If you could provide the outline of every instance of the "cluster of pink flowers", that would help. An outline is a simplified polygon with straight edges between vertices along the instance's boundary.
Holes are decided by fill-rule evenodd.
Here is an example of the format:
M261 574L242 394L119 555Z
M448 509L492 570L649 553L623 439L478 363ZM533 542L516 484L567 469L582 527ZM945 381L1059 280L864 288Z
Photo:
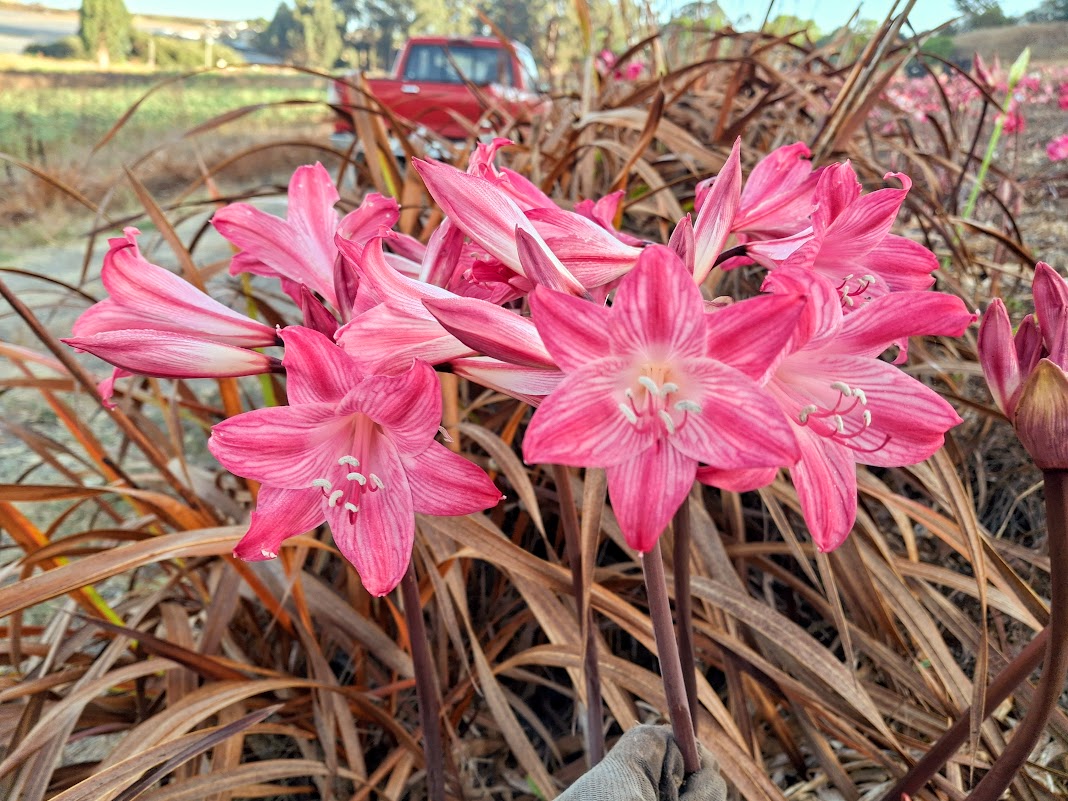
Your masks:
M1046 145L1046 152L1050 161L1060 161L1068 159L1068 134L1064 134L1059 137L1052 140Z
M1063 68L1044 67L1035 69L1022 76L1013 89L1012 96L1007 98L1009 80L1009 72L997 58L988 66L976 55L970 77L957 72L917 78L911 78L901 75L892 80L884 92L884 98L896 114L904 113L916 122L924 122L929 118L945 120L947 102L953 113L967 113L983 101L983 89L1000 102L1007 99L1009 108L1003 114L1006 133L1023 132L1026 128L1025 110L1035 107L1059 102L1061 109L1068 108L1068 82L1064 82L1065 72ZM877 110L885 120L884 129L890 131L894 122Z
M619 65L618 58L610 49L603 49L596 57L595 65L598 72L602 77L610 76L617 80L632 82L636 81L644 75L647 69L646 64L643 60L634 58L628 59L624 66Z
M215 425L208 447L226 468L262 484L251 525L235 552L248 560L274 557L284 539L328 522L340 551L355 565L368 591L382 595L398 583L411 557L415 514L457 515L493 507L502 496L479 467L436 442L442 407L435 367L536 406L522 444L526 462L606 468L612 506L630 546L648 551L696 480L737 492L765 486L784 468L789 471L813 539L823 551L837 547L849 533L856 515L856 464L895 466L919 462L935 452L960 417L934 392L880 356L895 347L902 363L910 335L960 335L976 318L958 298L931 291L934 254L890 231L911 184L903 174L887 175L897 184L865 194L849 162L814 169L804 144L781 147L758 163L744 182L737 143L717 178L699 185L694 213L679 220L666 246L615 229L621 192L563 209L526 178L494 163L501 140L478 147L465 171L439 162L416 160L413 165L446 217L425 244L391 230L399 214L395 201L373 194L343 219L333 210L339 196L322 165L302 167L292 176L287 220L275 218L246 204L233 204L214 215L215 228L240 249L230 269L277 279L300 310L301 323L276 330L230 310L139 254L134 229L112 242L103 273L110 297L85 312L67 343L108 360L122 373L169 377L235 376L285 371L288 405L250 411ZM755 263L767 271L761 295L743 300L706 300L700 289L711 272ZM280 361L260 350L284 346Z

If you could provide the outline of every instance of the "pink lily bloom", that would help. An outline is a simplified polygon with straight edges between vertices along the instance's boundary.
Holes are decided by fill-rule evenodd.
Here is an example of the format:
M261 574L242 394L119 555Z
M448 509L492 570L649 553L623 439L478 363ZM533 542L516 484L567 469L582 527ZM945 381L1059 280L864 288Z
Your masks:
M1033 288L1035 315L1027 315L1014 337L1006 308L1000 298L995 300L981 322L978 342L980 363L991 391L998 405L1013 424L1020 439L1041 469L1068 469L1068 282L1045 262L1036 264Z
M265 408L244 413L214 426L208 448L231 472L263 483L249 529L236 548L234 554L249 561L276 557L283 540L328 522L339 550L356 568L367 591L381 597L397 585L408 567L414 538L414 514L465 515L493 506L503 497L481 469L433 440L441 421L441 394L434 371L423 362L414 362L408 371L396 376L370 376L328 338L310 329L291 327L283 330L289 406Z
M299 285L304 284L337 309L338 303L334 282L334 267L337 254L335 235L341 226L345 238L360 242L378 234L380 226L390 227L397 221L398 207L394 200L373 194L369 195L361 206L341 220L334 208L340 198L327 170L319 163L299 167L294 173L289 184L287 217L283 220L246 203L230 204L215 214L211 222L220 234L242 250L233 258L230 269L231 275L245 272L280 279L284 290L299 303Z
M72 337L61 340L70 346L95 355L117 367L112 376L97 387L106 405L111 406L115 379L136 373L165 378L230 377L269 372L277 368L278 360L246 349L277 344L276 330L224 306L177 275L144 259L137 244L138 229L127 227L123 237L109 238L109 249L105 257L100 279L110 296L88 308L72 326Z
M930 456L943 445L945 431L962 421L952 407L930 388L878 357L889 347L909 335L960 335L976 318L957 297L935 292L898 292L878 298L846 316L837 289L828 279L804 270L784 269L771 272L764 285L774 293L806 293L809 299L791 341L764 386L780 405L780 416L788 420L801 447L801 459L790 471L804 517L820 551L831 551L843 542L855 522L857 498L856 463L888 467L918 463ZM755 472L735 477L736 489L754 488L773 479L773 471ZM709 343L713 359L717 354L717 343Z
M586 290L544 243L539 233L517 204L494 184L484 178L466 173L443 163L413 159L413 166L421 177L428 191L454 225L490 254L519 275L526 276L516 242L516 231L521 230L545 250L555 276L553 286L566 287L569 292L581 296Z
M523 451L526 461L606 467L613 508L629 545L640 552L647 552L691 489L699 462L731 469L792 465L799 453L788 424L772 400L745 374L707 355L704 301L688 270L669 248L654 245L643 250L636 267L622 279L611 309L538 287L531 296L533 318L546 346L566 377L537 410L524 437Z
M168 332L239 347L262 347L276 344L277 338L274 328L251 319L223 305L177 275L146 260L137 245L138 228L126 227L123 236L109 239L109 249L104 258L101 279L109 297L95 304L83 313L71 328L75 338L82 338L108 334L126 329L148 329L159 332Z
M904 174L887 174L903 182L902 189L886 188L864 195L852 166L847 162L824 168L817 184L811 229L783 239L749 243L746 248L747 255L768 269L799 268L811 270L831 280L838 289L841 301L848 311L888 292L925 290L934 283L932 272L939 267L935 255L921 245L889 232L912 183Z
M1050 141L1046 146L1046 151L1048 159L1055 162L1058 161L1068 160L1068 133L1061 136Z

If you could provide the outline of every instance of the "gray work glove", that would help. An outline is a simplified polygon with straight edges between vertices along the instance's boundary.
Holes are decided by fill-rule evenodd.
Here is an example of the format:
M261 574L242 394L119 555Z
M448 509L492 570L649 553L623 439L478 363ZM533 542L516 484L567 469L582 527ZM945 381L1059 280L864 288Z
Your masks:
M556 801L725 801L727 787L719 774L718 765L709 751L698 743L701 769L684 779L683 758L668 726L641 725L627 731L602 761L577 780L574 784L558 797Z

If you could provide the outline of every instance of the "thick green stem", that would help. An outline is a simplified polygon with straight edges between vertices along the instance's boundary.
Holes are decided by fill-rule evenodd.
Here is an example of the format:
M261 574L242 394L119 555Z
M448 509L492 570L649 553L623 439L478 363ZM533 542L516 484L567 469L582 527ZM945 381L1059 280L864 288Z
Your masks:
M645 576L651 618L673 735L682 755L686 775L693 773L701 768L694 731L693 721L689 713L682 670L673 629L661 548L658 539L648 553L642 555L642 563Z
M440 693L429 650L420 597L413 561L406 572L400 584L412 655L420 717L423 730L423 747L426 766L429 801L445 801L444 754L440 723Z
M915 796L932 776L942 768L964 743L968 736L971 708L963 712L953 724L910 770L883 796L883 801L900 801L903 795ZM983 718L988 717L1011 693L1022 682L1036 669L1049 643L1050 628L1048 626L1039 632L1025 648L1007 664L988 687L983 708Z
M1011 740L979 784L968 797L968 801L996 801L1003 793L1033 750L1061 696L1068 673L1068 469L1044 470L1044 484L1051 582L1050 635L1041 677L1027 714L1014 730Z
M692 534L691 518L689 508L689 498L687 498L676 512L673 522L674 544L673 555L676 619L676 635L688 707L692 721L696 721L698 705L696 678L696 663L693 640L692 611L692 598L690 588L690 542Z

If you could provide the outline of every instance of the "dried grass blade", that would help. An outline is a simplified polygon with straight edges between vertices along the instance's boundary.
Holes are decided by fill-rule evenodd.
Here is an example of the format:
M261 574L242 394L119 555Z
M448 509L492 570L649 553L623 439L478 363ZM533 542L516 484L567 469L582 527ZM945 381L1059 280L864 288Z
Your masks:
M53 570L32 576L13 585L0 588L0 618L86 586L98 583L107 578L150 564L174 558L201 556L216 556L231 553L237 538L244 534L245 526L230 526L177 532L122 546L89 556Z
M139 201L177 258L183 275L187 282L203 292L205 291L204 283L188 249L184 245L170 221L166 215L145 186L130 169L126 167L125 174Z
M496 434L483 426L466 423L459 423L459 432L474 441L489 453L516 491L536 528L544 536L545 530L535 491L529 473L513 450Z

